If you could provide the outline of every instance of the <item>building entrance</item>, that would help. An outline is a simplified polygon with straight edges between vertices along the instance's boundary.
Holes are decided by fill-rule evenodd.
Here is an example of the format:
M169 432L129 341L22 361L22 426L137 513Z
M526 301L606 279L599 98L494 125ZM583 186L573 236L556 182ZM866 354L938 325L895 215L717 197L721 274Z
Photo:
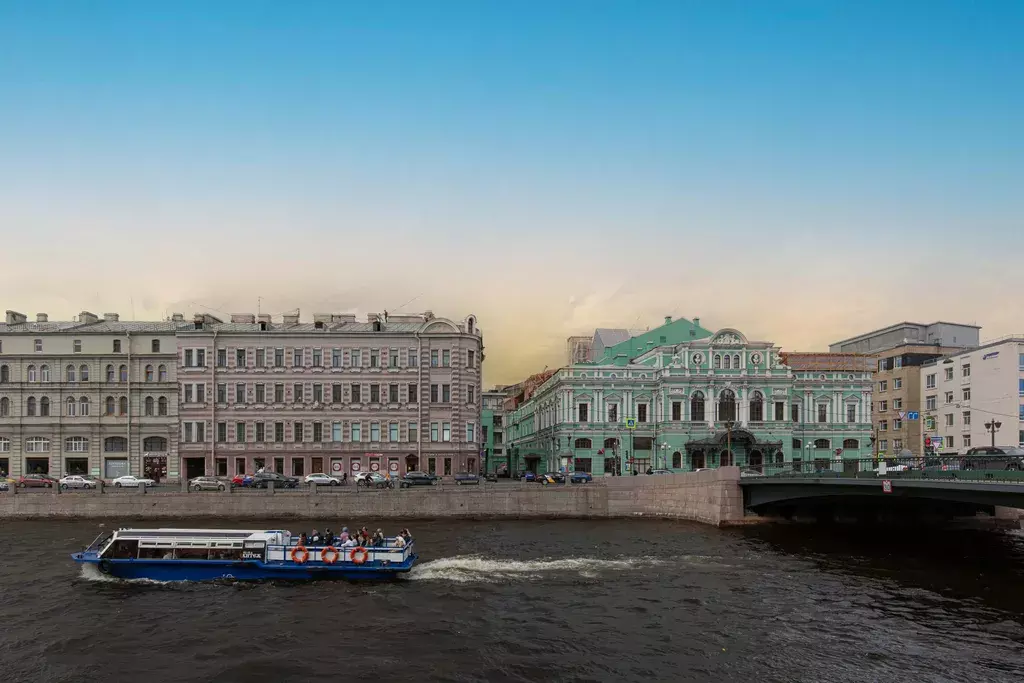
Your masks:
M184 458L185 464L185 475L187 479L191 479L202 476L205 476L205 458L193 457Z

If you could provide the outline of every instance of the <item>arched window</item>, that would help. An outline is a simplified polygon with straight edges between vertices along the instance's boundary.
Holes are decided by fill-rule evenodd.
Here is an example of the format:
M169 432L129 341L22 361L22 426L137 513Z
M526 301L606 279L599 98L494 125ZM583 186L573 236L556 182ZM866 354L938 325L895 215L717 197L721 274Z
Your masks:
M158 381L163 382L167 382L167 371L166 366L161 364L158 368Z
M9 416L10 412L10 400L6 397L2 397L0 400L0 417L5 417Z
M148 396L145 400L144 409L146 416L154 416L154 407L155 403L152 396Z
M84 437L68 437L65 441L65 452L82 453L88 451L88 439Z
M714 368L717 369L721 369L722 367L722 360L721 355L716 354L714 357Z
M587 438L577 438L574 443L574 448L579 449L592 449L592 443L591 439Z
M160 397L158 401L158 416L168 416L168 402L166 397Z
M25 451L33 453L50 452L50 440L43 437L30 437L25 440Z
M80 381L84 382L88 381L89 377L89 372L88 365L82 364L79 369L79 375Z
M88 416L90 412L90 403L88 398L83 396L79 401L79 412L81 416Z
M107 437L104 441L104 452L127 452L127 447L128 443L126 437L114 436L112 437Z
M150 382L154 381L154 369L152 365L147 365L145 368L145 381Z
M0 451L5 453L10 451L10 440L5 437L0 437Z
M128 382L128 369L127 365L121 365L119 369L119 382Z
M845 439L843 442L843 449L859 449L859 441L856 439Z
M26 416L32 417L36 416L37 408L37 403L35 397L29 397L26 402Z
M0 383L8 383L10 380L10 368L6 365L2 365L0 368Z
M72 365L68 365L66 368L66 382L76 382L76 368Z
M26 370L27 382L36 382L38 378L37 373L36 367L33 365L29 365Z
M733 359L733 365L734 369L740 369L741 367L740 361L740 357L738 354L734 354Z
M705 420L705 398L703 393L699 391L696 391L691 398L690 415L691 421L700 422Z
M731 358L727 353L724 357L724 369L731 369Z
M115 370L113 365L106 365L106 381L112 384L115 380Z
M119 409L120 407L119 414L122 415L128 415L128 397L121 397L119 403Z
M613 438L606 438L604 441L604 449L613 449L617 447L618 443L616 438L612 437Z
M803 447L801 439L793 438L792 441L792 447L794 456L798 456L800 451Z
M817 449L830 449L830 443L828 439L816 439L814 442L814 447Z
M167 439L159 436L146 437L143 442L143 450L147 452L163 452L167 451Z
M736 403L735 394L731 389L726 389L721 392L719 400L718 411L718 415L717 419L720 421L736 421Z
M672 469L680 469L682 466L682 457L681 453L677 451L673 453L672 460Z
M752 397L750 404L750 421L755 422L762 422L764 419L764 406L763 395L758 391L754 391Z
M719 466L722 467L733 466L734 464L733 454L729 450L725 450L721 452L719 460Z
M114 397L108 396L106 400L106 415L114 415L116 408L116 401Z
M41 417L48 417L50 414L50 402L48 397L41 397L39 404L39 413Z
M66 416L75 416L77 412L77 403L74 397L68 397L66 401Z
M41 382L50 382L51 380L50 369L48 365L42 365L40 369L40 378Z

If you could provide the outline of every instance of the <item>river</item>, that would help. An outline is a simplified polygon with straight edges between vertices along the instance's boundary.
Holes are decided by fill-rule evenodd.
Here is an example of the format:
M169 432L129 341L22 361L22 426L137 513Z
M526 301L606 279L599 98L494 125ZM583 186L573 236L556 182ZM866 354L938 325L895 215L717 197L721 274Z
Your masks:
M407 579L389 584L160 584L116 581L76 567L67 556L90 542L100 529L96 521L3 523L0 538L6 556L0 571L4 607L0 643L0 681L286 682L343 679L380 682L643 681L871 682L884 681L1019 681L1024 673L1024 534L973 531L898 533L799 526L766 526L726 530L663 520L612 521L410 522L422 561ZM253 522L211 522L205 526L248 528ZM265 525L297 529L295 521Z

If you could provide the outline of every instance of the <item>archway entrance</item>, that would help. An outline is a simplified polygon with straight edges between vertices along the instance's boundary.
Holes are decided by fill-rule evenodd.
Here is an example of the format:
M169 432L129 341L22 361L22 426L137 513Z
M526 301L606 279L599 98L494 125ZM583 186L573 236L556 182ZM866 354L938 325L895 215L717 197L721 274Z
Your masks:
M541 464L541 458L536 455L528 455L524 458L525 462L526 470L535 474L542 473Z
M410 454L405 457L406 471L418 471L418 463L419 461L417 456L413 454Z
M722 451L719 456L719 467L723 467L732 466L734 463L734 456L732 452L726 449Z
M761 473L763 469L763 457L761 451L757 450L750 451L748 458L748 467Z
M689 454L690 465L690 469L694 470L706 467L706 463L705 452L702 450L696 450Z

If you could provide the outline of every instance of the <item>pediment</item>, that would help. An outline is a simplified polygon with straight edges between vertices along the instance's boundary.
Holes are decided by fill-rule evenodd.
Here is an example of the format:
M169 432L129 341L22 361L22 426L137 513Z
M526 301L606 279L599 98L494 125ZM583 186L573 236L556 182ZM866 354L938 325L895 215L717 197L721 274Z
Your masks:
M429 323L423 331L423 334L443 334L458 333L459 329L455 324L450 321L443 319L435 319Z
M735 329L727 328L717 332L711 342L711 346L716 347L733 348L737 348L747 344L747 338L741 333Z

